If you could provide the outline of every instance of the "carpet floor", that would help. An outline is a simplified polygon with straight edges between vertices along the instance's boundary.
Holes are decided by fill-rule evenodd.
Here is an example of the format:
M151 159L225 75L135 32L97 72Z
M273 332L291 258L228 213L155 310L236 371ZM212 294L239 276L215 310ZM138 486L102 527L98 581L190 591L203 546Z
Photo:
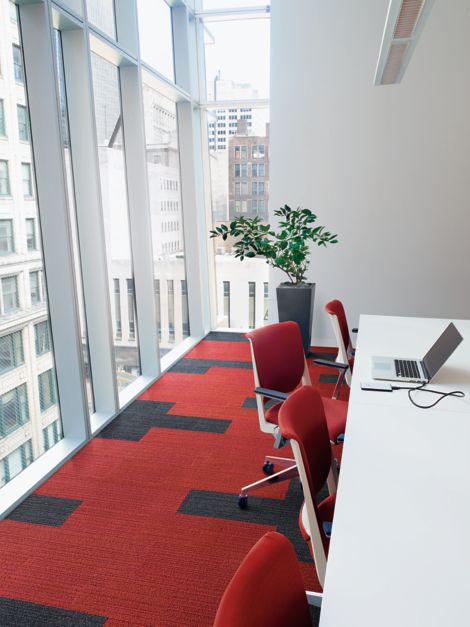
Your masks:
M293 542L307 589L319 590L313 563L296 524L302 496L298 480L270 485L249 498L249 509L240 511L236 503L240 487L262 477L261 467L264 454L274 453L272 436L259 432L248 341L241 334L211 333L18 507L0 525L0 623L2 627L30 626L59 627L75 626L138 627L210 627L224 589L244 556L260 537L269 530L279 530ZM331 395L336 377L330 369L311 365L312 381L326 397ZM334 359L334 351L321 348L316 355ZM278 453L290 457L289 446Z

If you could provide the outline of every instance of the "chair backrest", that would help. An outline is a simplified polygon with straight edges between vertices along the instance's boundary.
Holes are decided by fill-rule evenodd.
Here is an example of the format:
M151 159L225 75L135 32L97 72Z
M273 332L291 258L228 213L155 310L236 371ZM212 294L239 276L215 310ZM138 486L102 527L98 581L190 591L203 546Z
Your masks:
M305 589L296 556L291 544L284 536L276 532L267 532L248 553L229 584L221 600L213 627L285 627L290 624L299 627L311 627L311 621Z
M322 398L317 390L310 386L303 386L291 394L281 408L279 414L279 427L283 437L290 440L303 488L308 524L308 529L317 572L320 583L323 587L326 568L327 543L318 518L315 497L325 483L332 468L332 453Z
M349 363L350 356L349 351L352 345L345 313L344 308L340 300L335 299L325 304L325 310L329 315L332 323L335 336L338 346L338 350L337 361L344 363ZM351 374L348 369L346 376L346 380L349 386L351 383Z
M342 302L336 299L329 301L325 306L325 309L328 314L336 317L344 347L347 351L351 344L349 331L345 311Z
M305 360L300 329L297 323L289 321L285 322L272 324L259 328L247 333L247 337L251 343L256 385L262 387L288 393L295 389L301 381L305 370Z

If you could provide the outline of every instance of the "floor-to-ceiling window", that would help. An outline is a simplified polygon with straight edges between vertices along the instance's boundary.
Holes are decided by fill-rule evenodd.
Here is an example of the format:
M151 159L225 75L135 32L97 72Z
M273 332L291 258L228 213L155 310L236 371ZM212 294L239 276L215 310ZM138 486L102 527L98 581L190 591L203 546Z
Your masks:
M197 244L205 238L184 232L186 198L197 200L190 210L190 229L196 226L205 235L204 182L201 167L201 134L195 24L191 3L140 0L135 3L89 0L64 0L27 3L0 0L0 516L111 419L209 328L203 310L209 301L208 289L202 296L194 267L203 266Z
M190 334L186 280L184 230L181 187L180 162L176 103L164 96L151 86L143 84L143 98L145 121L147 171L148 179L155 281L159 281L157 294L158 340L161 355L165 355Z
M118 391L122 390L141 374L138 331L135 310L135 296L133 286L133 265L128 212L124 138L120 88L119 69L110 62L93 52L91 58L97 141L98 147L101 189L110 297L114 299L113 319L115 363ZM121 310L117 310L118 302Z
M41 237L41 222L35 188L34 161L29 130L29 119L26 76L23 63L22 45L16 8L2 0L0 19L0 292L0 487L8 483L37 458L62 438L62 425L55 370L53 338L51 331Z
M210 184L212 201L212 221L214 226L226 224L239 217L258 217L264 222L268 222L269 182L269 37L270 19L267 10L244 0L227 3L222 0L204 0L201 14L204 45L207 137L209 150ZM263 259L247 259L242 263L233 256L233 240L214 239L214 251L216 286L216 326L241 329L252 328L266 323L268 317L264 286L268 280L268 268Z

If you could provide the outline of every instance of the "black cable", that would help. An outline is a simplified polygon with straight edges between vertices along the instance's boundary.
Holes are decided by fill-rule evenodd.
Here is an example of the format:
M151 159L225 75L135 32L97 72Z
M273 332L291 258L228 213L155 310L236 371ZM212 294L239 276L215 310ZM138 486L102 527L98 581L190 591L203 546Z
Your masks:
M392 390L408 390L408 397L411 403L415 406L419 408L426 409L431 408L435 406L441 401L445 398L451 396L461 398L465 397L465 393L461 391L443 392L437 390L427 389L423 388L428 383L424 383L420 385L415 387L410 387L392 386ZM411 395L413 390L418 390L422 391L437 394L441 396L436 401L429 405L421 405L414 401Z

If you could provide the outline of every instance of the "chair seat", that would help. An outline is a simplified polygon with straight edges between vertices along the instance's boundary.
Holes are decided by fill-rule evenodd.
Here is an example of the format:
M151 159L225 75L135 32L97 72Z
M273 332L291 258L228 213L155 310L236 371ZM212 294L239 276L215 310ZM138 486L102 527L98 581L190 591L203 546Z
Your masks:
M323 398L323 402L325 414L330 440L333 442L337 442L338 436L345 432L347 413L348 406L347 402L343 401L326 398Z
M323 530L323 522L333 522L335 504L336 498L336 494L332 494L325 498L317 507L317 514L322 540L326 555L328 555L329 544L330 538L326 536ZM305 502L304 502L300 511L299 518L299 528L304 539L308 545L313 558L315 560L310 539L311 537L311 533L309 528Z

